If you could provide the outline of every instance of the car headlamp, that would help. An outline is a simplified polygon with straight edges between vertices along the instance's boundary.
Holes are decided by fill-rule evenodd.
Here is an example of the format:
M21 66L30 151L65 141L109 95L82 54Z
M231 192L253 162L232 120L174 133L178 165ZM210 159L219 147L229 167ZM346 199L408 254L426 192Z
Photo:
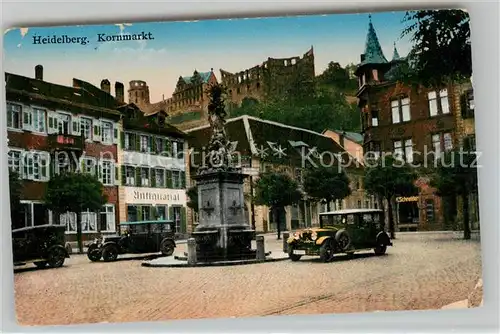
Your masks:
M300 237L299 233L297 232L295 232L293 236L295 240L298 240Z
M312 232L311 237L311 238L314 242L317 238L318 237L316 232Z

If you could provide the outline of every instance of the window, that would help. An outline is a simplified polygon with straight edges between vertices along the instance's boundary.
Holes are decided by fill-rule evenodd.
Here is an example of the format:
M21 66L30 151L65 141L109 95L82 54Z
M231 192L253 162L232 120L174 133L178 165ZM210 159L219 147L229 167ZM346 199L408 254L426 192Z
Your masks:
M181 182L180 177L181 173L178 171L172 171L172 188L176 189L181 188Z
M157 153L162 154L165 152L165 140L162 138L157 137L156 139L155 137L156 143L156 149Z
M66 226L66 231L68 232L72 232L76 233L77 227L76 225L77 217L76 213L68 212L67 213L61 214L60 217L60 224Z
M124 149L127 150L131 150L135 149L135 135L131 133L125 133L124 136Z
M141 186L145 186L146 187L150 185L150 169L148 168L143 168L145 167L141 168Z
M150 137L146 136L141 135L140 138L140 151L143 152L150 152L151 150L149 138Z
M20 150L10 150L8 153L8 165L9 169L18 173L21 173L21 167L22 151Z
M429 113L431 117L436 116L442 114L449 114L450 112L449 106L447 89L444 89L440 91L432 91L428 93L429 109Z
M430 222L434 222L435 217L434 212L434 201L431 199L429 199L425 201L425 206L427 221Z
M71 172L71 158L64 152L58 152L56 153L55 166L55 170L56 174L68 172Z
M372 118L371 119L371 125L374 127L378 126L379 118L378 113L379 115L378 110L374 109L372 109L371 114Z
M58 114L57 117L57 124L58 132L61 134L66 134L64 135L70 134L70 128L71 120L71 116L66 114Z
M461 96L461 110L462 118L470 118L474 117L474 113L475 107L473 91L472 88L465 93Z
M45 110L37 108L32 108L32 111L24 110L23 117L23 128L29 131L39 132L43 133L46 132L46 120L45 116L46 114Z
M135 172L135 168L132 166L125 166L125 185L131 186L135 186L136 185L135 176L136 178Z
M409 163L413 162L413 148L412 139L408 139L404 140L394 141L393 146L394 144L394 155L398 158L403 160Z
M96 160L93 158L87 157L83 159L83 172L87 174L95 175L96 173Z
M82 131L86 140L91 140L92 138L92 120L88 118L82 117L80 118L81 130Z
M97 232L97 216L95 212L92 212L87 210L87 211L81 213L81 220L82 232L86 232L88 233Z
M142 221L146 221L151 219L151 211L150 206L141 206L141 213Z
M100 224L99 229L100 231L113 232L116 230L115 209L115 205L106 205L102 207L100 214Z
M23 178L26 179L36 181L48 181L49 177L48 173L49 169L49 157L48 153L44 152L26 152L23 156Z
M17 129L21 129L21 115L22 109L20 105L13 104L11 103L7 103L7 127L10 128Z
M173 217L168 217L170 218L174 221L175 225L175 231L176 233L180 233L182 232L181 219L181 207L173 207L172 209L173 213Z
M436 159L440 157L441 153L441 152L446 151L445 152L449 151L453 149L453 142L452 138L451 133L443 133L439 134L436 134L432 135L432 145L434 154Z
M374 141L370 142L368 146L367 159L372 159L376 160L380 158L381 152L381 146L380 142L379 142Z
M178 152L178 142L176 141L172 141L172 156L173 158L177 158Z
M128 207L127 205L127 221L131 222L136 221L138 221L138 217L137 208L138 207L134 206L129 205Z
M37 202L25 201L21 201L21 209L23 213L24 223L22 227L26 227L43 225L52 223L52 214L47 208L45 204Z
M168 213L167 206L161 205L156 207L156 211L157 217L155 218L159 219L164 220L168 219L167 214Z
M470 135L466 137L465 137L463 141L463 149L466 151L471 152L475 152L476 150L476 142L475 135Z
M393 124L410 121L411 117L410 116L410 99L408 97L404 98L398 99L391 101L391 106L392 118Z
M114 179L113 175L114 169L114 163L113 161L109 161L103 160L105 161L101 161L101 182L105 185L113 185L114 183Z
M101 124L102 142L106 144L111 144L113 141L113 124L110 122L106 121L102 121Z
M155 179L156 187L160 188L164 188L165 186L165 170L163 169L156 169L155 172Z

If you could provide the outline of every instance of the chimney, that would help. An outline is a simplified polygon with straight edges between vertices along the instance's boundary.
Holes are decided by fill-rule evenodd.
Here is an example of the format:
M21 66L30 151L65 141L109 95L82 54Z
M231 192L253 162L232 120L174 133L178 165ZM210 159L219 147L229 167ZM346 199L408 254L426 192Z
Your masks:
M43 80L43 66L41 65L36 65L35 68L35 79L40 80L44 81Z
M123 83L119 82L115 82L115 96L116 100L120 103L124 103L124 87Z
M102 80L100 85L101 89L102 90L109 94L111 94L111 90L110 83L108 79L103 79L105 80Z

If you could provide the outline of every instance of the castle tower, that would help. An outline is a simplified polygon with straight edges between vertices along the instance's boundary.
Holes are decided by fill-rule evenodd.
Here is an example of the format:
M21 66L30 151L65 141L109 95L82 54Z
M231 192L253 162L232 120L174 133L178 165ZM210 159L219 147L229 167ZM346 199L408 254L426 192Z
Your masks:
M396 43L394 41L394 47L392 61L400 60L401 57L400 56L398 52L396 47Z
M146 106L150 104L150 97L149 88L145 81L139 80L133 80L129 82L128 96L129 98L129 103L133 103L140 107L142 106Z
M382 81L383 74L390 66L390 65L383 53L382 49L375 30L371 19L371 15L369 15L369 20L368 31L365 44L364 53L360 57L360 63L355 73L355 74L359 79L359 87L374 82L378 82Z

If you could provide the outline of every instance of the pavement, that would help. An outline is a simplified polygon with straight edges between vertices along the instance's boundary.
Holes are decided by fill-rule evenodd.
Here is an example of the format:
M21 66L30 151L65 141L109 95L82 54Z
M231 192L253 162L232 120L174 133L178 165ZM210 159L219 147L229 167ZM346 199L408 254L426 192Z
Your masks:
M85 255L72 255L61 269L37 269L33 264L15 270L14 281L17 318L20 325L61 325L109 322L165 321L179 319L247 317L276 315L342 313L380 311L440 309L446 305L467 299L472 305L482 298L482 290L476 287L482 273L480 243L476 240L463 240L451 233L429 233L405 234L399 233L385 256L374 256L373 252L356 253L353 259L340 254L331 263L322 263L317 257L303 257L299 262L283 261L236 266L185 268L150 268L142 266L144 259L125 259L114 262L90 262ZM281 250L282 240L277 241L272 237L265 237L266 251Z

